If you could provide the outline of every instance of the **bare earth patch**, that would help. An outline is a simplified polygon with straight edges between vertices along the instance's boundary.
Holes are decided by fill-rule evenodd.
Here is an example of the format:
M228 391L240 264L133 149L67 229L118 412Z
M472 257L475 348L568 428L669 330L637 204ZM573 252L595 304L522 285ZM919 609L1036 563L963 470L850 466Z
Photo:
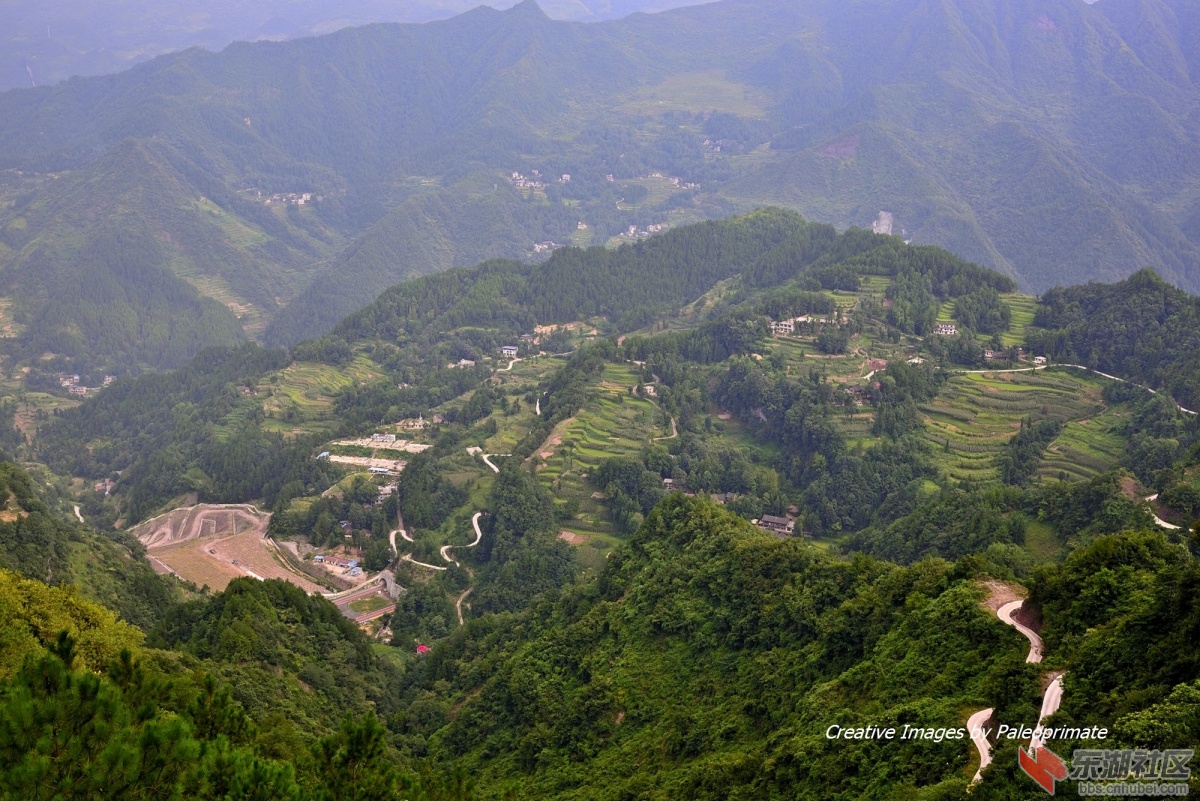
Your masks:
M276 553L274 542L265 536L270 515L248 504L224 505L201 504L175 510L140 524L130 531L145 545L152 565L156 571L173 573L200 586L206 585L215 590L222 590L235 578L246 576L261 579L283 579L309 592L319 592L322 588L312 581L291 571Z
M982 603L993 615L1000 607L1012 601L1025 599L1026 595L1026 589L1020 586L992 579L980 581L980 586L987 592L987 596Z
M571 545L581 545L588 541L589 537L587 536L564 530L562 530L557 534L557 539L562 540Z

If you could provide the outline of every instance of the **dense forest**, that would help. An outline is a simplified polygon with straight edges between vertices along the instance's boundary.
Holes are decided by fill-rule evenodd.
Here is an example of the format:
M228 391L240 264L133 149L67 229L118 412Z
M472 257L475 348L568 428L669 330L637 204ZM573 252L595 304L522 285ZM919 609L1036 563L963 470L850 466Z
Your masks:
M1044 295L1034 324L1040 329L1029 334L1030 347L1064 361L1072 361L1165 391L1187 408L1200 407L1200 310L1196 298L1170 285L1152 271L1144 270L1121 282L1114 284L1091 283L1080 286L1052 289Z

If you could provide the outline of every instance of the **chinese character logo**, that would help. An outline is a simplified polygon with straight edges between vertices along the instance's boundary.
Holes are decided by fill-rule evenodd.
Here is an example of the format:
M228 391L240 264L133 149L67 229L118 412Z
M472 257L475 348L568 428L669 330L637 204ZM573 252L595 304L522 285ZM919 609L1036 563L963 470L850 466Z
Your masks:
M1020 768L1050 795L1054 795L1056 782L1067 778L1068 773L1065 763L1054 753L1044 746L1028 752L1023 748L1019 748L1018 758Z

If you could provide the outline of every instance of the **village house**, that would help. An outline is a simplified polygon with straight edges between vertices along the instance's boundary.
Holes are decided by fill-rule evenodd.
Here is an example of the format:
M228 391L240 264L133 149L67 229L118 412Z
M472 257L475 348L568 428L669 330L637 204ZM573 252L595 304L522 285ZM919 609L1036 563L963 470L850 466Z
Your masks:
M1035 365L1043 366L1047 364L1047 358L1043 356L1035 356L1033 360Z
M710 499L719 505L725 505L736 500L740 496L736 493L732 492L726 493L714 493L710 494Z
M430 423L434 425L439 425L443 423L444 419L442 415L438 414L434 414L431 418Z
M671 491L675 489L675 484L674 479L670 478L663 478L662 481L663 488L667 491Z
M937 335L948 336L953 336L957 334L957 329L955 324L951 323L940 323L936 325L933 333Z
M504 358L510 358L508 359L516 358L518 353L518 346L512 345L509 345L501 347L501 353Z
M794 333L794 322L791 320L783 320L781 321L771 321L770 326L773 334L777 335L790 334Z
M476 362L473 360L462 358L457 363L457 367L462 368L472 368L476 366Z
M394 444L397 438L395 434L387 433L376 433L371 435L371 444L382 445Z
M650 397L657 397L657 388L653 385L643 385L641 389L643 395Z
M70 394L75 395L86 395L88 391L88 388L83 386L71 385L68 390Z
M985 361L1005 361L1009 358L1007 352L988 349L984 350L984 357Z
M925 363L925 359L919 356L917 356L907 360L907 364L914 365L919 365Z
M788 536L792 536L794 532L795 523L790 519L773 515L764 514L757 523L758 527L763 530Z
M869 371L880 371L886 369L888 365L888 361L884 359L870 358L867 363Z
M417 418L412 418L401 420L398 424L402 430L418 431L422 430L426 427L426 423L421 415Z

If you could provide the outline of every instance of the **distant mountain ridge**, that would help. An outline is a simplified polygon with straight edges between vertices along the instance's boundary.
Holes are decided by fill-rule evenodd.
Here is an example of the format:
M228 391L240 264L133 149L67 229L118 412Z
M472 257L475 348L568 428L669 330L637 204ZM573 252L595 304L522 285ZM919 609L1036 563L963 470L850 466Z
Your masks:
M918 243L936 244L1014 277L1026 290L1125 276L1147 265L1182 288L1200 289L1200 53L1197 10L1181 0L1135 0L1123 4L1020 0L1000 6L981 0L857 0L851 3L732 0L590 25L554 21L528 0L505 12L483 9L423 26L375 25L297 41L233 45L217 55L196 50L158 59L118 75L0 94L0 171L0 198L0 284L11 297L22 349L123 366L171 366L108 343L74 354L39 340L38 303L20 290L37 282L34 251L70 260L111 217L126 213L158 222L151 230L163 249L154 269L224 306L246 335L285 345L320 333L400 279L490 257L533 258L536 245L597 244L655 225L676 225L771 203L841 227L877 225ZM171 156L145 178L172 191L133 193L116 209L117 177L101 165L130 141ZM264 204L278 194L321 197L301 207L296 200ZM56 200L63 180L73 181L71 205ZM541 171L534 190L509 178ZM222 324L212 326L215 341L228 341ZM80 329L67 310L63 328ZM134 187L141 175L119 176Z
M483 4L476 0L296 0L253 3L212 2L199 7L156 3L153 9L125 0L86 3L72 2L26 2L22 0L0 7L0 30L6 32L0 42L0 90L52 84L77 75L86 76L117 72L159 55L195 47L218 50L235 41L279 40L326 34L343 28L383 22L416 23L448 18ZM555 19L591 21L694 4L697 0L543 0L543 7ZM516 0L492 0L486 5L502 9L513 6Z

